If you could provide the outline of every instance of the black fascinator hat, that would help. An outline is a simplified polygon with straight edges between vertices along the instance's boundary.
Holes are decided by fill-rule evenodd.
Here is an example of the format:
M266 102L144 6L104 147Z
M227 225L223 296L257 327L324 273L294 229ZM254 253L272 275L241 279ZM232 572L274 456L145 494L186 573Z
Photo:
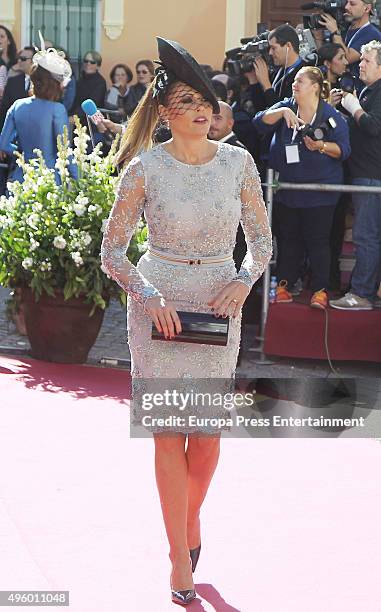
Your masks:
M203 95L203 97L211 103L214 113L220 113L219 105L212 86L208 78L203 71L201 67L190 53L182 47L177 42L157 37L159 58L160 58L160 67L156 69L155 74L154 97L159 97L166 92L167 88L175 81L180 81L185 83Z

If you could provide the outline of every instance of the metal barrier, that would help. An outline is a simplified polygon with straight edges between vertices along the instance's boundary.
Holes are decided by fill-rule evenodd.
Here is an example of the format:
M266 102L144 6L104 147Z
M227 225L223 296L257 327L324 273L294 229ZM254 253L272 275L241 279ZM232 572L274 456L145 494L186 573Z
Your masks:
M281 189L301 191L342 192L357 193L381 193L381 187L372 186L346 185L311 183L302 183L298 184L294 183L274 181L274 169L267 169L266 182L261 185L266 188L265 199L270 226L272 226L273 203L274 193ZM265 335L269 305L270 271L271 265L276 262L271 259L263 274L261 318L259 335L257 339L259 343L258 347L253 347L248 350L261 354L256 362L259 365L266 365L273 362L267 359L264 350Z

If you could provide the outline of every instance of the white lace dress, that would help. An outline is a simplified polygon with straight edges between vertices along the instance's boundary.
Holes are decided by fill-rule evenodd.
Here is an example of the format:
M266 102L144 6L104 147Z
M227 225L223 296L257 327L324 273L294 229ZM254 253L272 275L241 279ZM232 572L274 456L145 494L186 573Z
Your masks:
M226 388L222 383L231 382L234 377L240 341L240 318L231 319L227 347L151 340L152 319L143 311L146 298L161 295L174 302L177 310L211 312L207 302L232 279L251 287L261 275L271 256L272 241L258 173L253 160L246 150L219 142L215 157L203 165L189 165L176 160L161 144L133 159L125 168L120 180L116 198L104 236L102 247L102 262L104 270L117 281L128 294L128 337L132 360L133 398L133 423L142 424L142 416L148 413L142 409L142 393L147 391L154 380L180 380L187 388L195 382L208 379L210 386L219 381L219 389ZM215 264L189 265L160 259L148 252L143 255L136 268L127 259L126 250L137 223L144 212L149 232L149 247L167 257L184 258L220 258L232 255L235 244L237 227L241 220L248 247L248 251L238 274L233 261ZM171 430L186 433L214 430L211 426L183 424L171 425ZM146 428L153 432L168 431L168 426L152 425ZM195 408L198 415L202 414L202 408ZM222 414L216 407L212 414Z

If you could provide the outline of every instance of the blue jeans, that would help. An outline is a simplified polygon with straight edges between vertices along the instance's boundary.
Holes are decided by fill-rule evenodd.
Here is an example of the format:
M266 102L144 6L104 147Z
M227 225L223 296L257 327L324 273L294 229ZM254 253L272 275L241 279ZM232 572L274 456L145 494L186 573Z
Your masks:
M353 193L352 198L354 208L353 241L356 251L356 261L352 276L351 286L351 290L355 295L372 300L375 296L381 279L381 193ZM374 186L381 187L381 180L362 178L356 178L352 180L353 185Z

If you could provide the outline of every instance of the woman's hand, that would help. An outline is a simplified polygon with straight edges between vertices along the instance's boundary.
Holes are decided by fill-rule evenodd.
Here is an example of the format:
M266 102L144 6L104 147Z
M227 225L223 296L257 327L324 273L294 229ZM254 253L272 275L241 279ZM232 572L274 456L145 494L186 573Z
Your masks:
M330 91L329 99L329 103L333 106L336 107L337 105L341 103L343 96L343 92L341 89L335 88Z
M163 333L166 339L170 339L174 338L176 334L180 334L182 330L180 320L176 310L172 303L160 297L147 298L144 310L152 319L159 333Z
M243 305L250 292L249 287L244 283L240 281L233 281L228 284L211 300L208 303L216 315L226 317L231 316L235 319L238 315Z
M316 141L309 137L310 136L305 136L303 140L304 140L304 143L308 150L313 151L321 151L323 147L325 141L321 140Z
M283 113L283 117L287 124L288 128L298 128L304 125L304 123L290 108L286 107L282 109Z
M102 122L105 129L115 134L120 133L122 133L123 130L121 124L119 124L115 123L110 120L105 118Z

